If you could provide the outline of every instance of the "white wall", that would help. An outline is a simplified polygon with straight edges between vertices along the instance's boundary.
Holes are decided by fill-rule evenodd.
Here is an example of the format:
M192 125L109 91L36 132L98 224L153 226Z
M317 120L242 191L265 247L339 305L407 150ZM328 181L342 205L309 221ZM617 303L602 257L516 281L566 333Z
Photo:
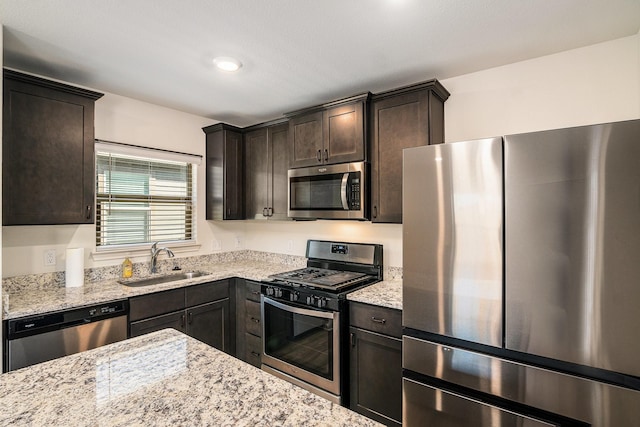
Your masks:
M640 118L640 73L639 34L633 36L461 76L441 81L452 95L445 104L445 138L447 142L525 132Z
M440 81L452 93L445 105L445 130L446 142L602 122L640 118L640 34L634 36ZM202 246L197 253L212 253L214 239L219 241L223 251L241 248L303 255L307 238L383 243L385 247L385 265L402 266L402 225L334 221L294 222L249 221L204 222L204 203L198 210L198 239ZM214 121L114 95L108 94L96 103L96 138L152 146L204 155L204 135L200 129ZM82 246L94 250L93 226L57 226L53 227L5 227L4 232L3 277L65 269L61 255L55 269L46 270L42 265L43 250L51 247L56 248L58 254L63 254L66 247ZM199 169L198 199L204 200L204 168ZM118 263L122 260L95 262L89 259L86 266Z

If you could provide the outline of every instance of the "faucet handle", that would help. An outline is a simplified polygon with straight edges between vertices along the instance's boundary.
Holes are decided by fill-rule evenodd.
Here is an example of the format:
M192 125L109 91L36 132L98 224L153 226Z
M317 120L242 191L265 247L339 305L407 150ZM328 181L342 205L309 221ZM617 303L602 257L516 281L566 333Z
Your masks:
M157 241L153 243L151 249L152 254L156 252L157 248L158 241L157 243Z

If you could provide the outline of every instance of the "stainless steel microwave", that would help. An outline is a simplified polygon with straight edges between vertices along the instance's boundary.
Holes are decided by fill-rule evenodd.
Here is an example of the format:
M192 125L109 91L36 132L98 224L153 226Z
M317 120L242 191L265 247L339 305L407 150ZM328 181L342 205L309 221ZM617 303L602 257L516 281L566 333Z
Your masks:
M288 170L288 216L292 218L305 219L349 219L368 220L367 197L367 179L368 167L366 162L356 162L331 165L316 166L306 168L292 169Z

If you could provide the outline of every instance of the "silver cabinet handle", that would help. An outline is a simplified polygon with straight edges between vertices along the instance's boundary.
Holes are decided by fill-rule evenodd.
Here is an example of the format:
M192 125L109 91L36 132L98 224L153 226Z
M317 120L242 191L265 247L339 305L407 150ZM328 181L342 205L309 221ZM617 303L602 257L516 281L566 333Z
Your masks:
M371 317L371 319L372 321L377 323L384 324L386 323L386 319L382 318Z

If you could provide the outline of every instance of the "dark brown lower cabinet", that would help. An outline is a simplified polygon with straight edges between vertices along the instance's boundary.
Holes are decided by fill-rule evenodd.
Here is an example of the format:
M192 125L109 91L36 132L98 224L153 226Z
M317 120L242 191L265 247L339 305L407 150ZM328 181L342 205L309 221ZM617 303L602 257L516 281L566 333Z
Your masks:
M351 306L352 320L349 330L351 342L350 355L350 409L389 426L400 426L402 421L402 341L400 337L386 335L354 326L354 320L366 318L372 323L372 329L379 325L393 324L400 310L373 309L363 304L356 304L356 314ZM366 326L358 322L357 326Z
M173 328L227 353L233 353L230 322L231 318L228 280L199 285L135 297L130 299L130 317L129 332L130 338L167 328Z
M236 297L236 357L259 368L261 366L262 344L262 330L260 304L260 283L242 280L237 280Z
M205 304L191 308L186 311L186 333L191 336L213 347L229 352L229 342L230 338L229 329L229 299Z

